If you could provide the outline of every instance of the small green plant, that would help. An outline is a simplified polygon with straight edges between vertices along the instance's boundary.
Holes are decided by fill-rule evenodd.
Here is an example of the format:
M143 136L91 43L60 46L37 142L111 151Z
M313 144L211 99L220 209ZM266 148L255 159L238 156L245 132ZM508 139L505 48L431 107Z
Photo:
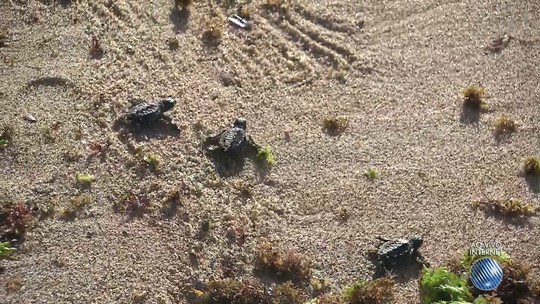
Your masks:
M376 169L374 168L368 168L365 172L364 174L367 178L372 180L376 178L378 175L378 173Z
M500 135L509 134L514 132L517 130L517 126L513 119L510 118L504 115L500 115L495 121L495 134Z
M351 304L376 304L388 302L393 297L392 290L394 283L393 279L388 276L380 278L371 281L358 281L347 287L344 290L341 298Z
M51 131L51 130L48 125L42 125L44 126L40 126L39 129L40 133L45 136L50 136L52 132Z
M76 179L77 183L81 185L88 186L94 181L94 176L91 175L87 173L83 173L81 172L76 174Z
M525 174L537 176L540 175L540 158L539 158L531 156L525 160L524 165L524 170Z
M275 161L275 157L269 147L263 147L258 151L256 156L258 161L265 164L265 165L270 166L274 165Z
M448 271L445 267L439 267L431 269L424 267L420 282L420 287L422 294L422 303L427 304L435 303L439 301L463 301L465 302L474 300L468 288L466 279Z
M8 257L15 249L16 248L12 248L9 242L0 242L0 259Z
M7 139L0 139L0 148L4 148L7 147L7 146L9 142Z
M464 98L464 104L469 107L479 110L480 110L484 109L486 104L484 98L485 92L483 87L474 85L470 85L465 88L463 92Z
M323 119L323 126L327 133L332 136L336 136L341 134L344 132L348 125L348 121L347 119L343 117L338 117L330 116Z
M143 159L150 167L154 168L157 168L161 159L159 155L155 153L151 152L148 152L150 153L146 153L143 157Z

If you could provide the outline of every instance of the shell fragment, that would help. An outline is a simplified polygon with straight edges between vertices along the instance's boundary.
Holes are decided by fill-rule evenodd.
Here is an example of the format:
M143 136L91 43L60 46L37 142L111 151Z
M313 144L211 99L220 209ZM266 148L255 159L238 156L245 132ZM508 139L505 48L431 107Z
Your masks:
M235 14L236 15L229 16L228 19L230 22L242 28L247 28L249 25L248 21L247 21L239 16Z

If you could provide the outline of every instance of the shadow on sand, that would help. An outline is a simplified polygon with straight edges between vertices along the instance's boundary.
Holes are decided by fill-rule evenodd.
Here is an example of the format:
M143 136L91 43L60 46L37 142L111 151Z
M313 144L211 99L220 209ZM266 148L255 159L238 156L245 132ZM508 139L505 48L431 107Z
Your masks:
M529 217L525 216L521 216L515 215L516 216L509 215L505 215L490 208L489 209L483 210L485 220L486 219L491 218L495 218L503 222L516 227L531 227L531 223L529 221Z
M482 110L466 105L468 104L463 104L462 109L462 111L460 117L460 121L462 124L473 125L478 125L480 117L481 111Z
M218 148L209 150L207 146L203 146L203 148L206 152L207 157L211 160L217 173L222 177L230 177L238 175L245 168L246 160L249 159L252 161L259 179L264 180L271 169L263 163L257 159L255 150L250 152L248 148L243 155L235 155L227 153Z
M190 9L182 9L172 8L170 11L169 18L171 22L172 22L174 26L175 32L184 32L186 31L189 20L191 14L189 10Z
M225 177L231 177L237 175L244 169L245 165L246 157L242 156L235 156L222 151L221 149L205 149L207 155L212 162L216 171L220 176Z
M369 252L367 256L369 261L375 265L375 271L372 277L373 280L389 275L398 283L404 283L408 282L412 280L417 280L419 277L423 268L422 264L413 258L405 259L403 263L398 263L396 266L389 270L385 270L379 262L378 256L375 250L371 252Z
M114 122L112 129L117 132L120 140L125 144L127 144L127 139L131 137L137 142L147 141L150 139L162 139L168 137L175 137L180 135L181 131L174 123L168 121L160 120L152 124L144 125L136 125L128 123L124 123L120 121Z
M529 190L533 192L534 193L539 193L540 191L540 176L529 175L525 175L525 179L529 188Z
M494 136L495 142L498 145L502 144L510 140L512 136L512 133L508 133L508 132L505 133L495 132Z

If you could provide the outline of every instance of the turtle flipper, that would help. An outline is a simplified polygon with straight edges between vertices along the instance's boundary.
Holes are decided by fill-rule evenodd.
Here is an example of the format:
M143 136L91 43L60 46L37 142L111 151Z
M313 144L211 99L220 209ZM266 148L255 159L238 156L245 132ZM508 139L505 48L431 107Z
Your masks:
M222 135L227 129L224 129L219 132L215 134L208 135L204 140L203 142L203 146L206 148L210 146L218 146L219 144L220 139Z
M429 268L430 267L430 263L424 258L424 256L417 252L415 255L416 257L416 261L421 264Z
M145 100L144 99L135 97L136 98L129 98L128 101L132 106L135 105L140 104L147 101Z
M384 260L379 261L379 272L381 272L385 274L387 274L391 273L395 265L390 261L386 259L382 259Z
M392 240L381 237L377 236L379 237L376 237L377 239L383 242L387 242Z

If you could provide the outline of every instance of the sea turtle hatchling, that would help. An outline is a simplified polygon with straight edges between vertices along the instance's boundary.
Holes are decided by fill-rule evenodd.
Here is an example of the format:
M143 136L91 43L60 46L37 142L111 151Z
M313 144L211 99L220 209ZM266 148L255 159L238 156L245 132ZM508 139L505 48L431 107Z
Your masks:
M134 99L133 101L137 102L135 105L128 109L128 110L123 117L128 122L143 125L149 124L157 121L161 119L171 121L171 118L165 115L164 113L170 110L175 106L176 102L172 97L166 97L155 103L150 103L145 101L141 99Z
M384 270L389 270L402 263L406 262L410 262L415 260L422 263L425 263L424 259L418 251L423 242L422 237L416 235L408 239L391 240L378 237L378 239L384 242L379 247L377 253L380 266L382 266Z
M208 136L205 141L207 145L212 145L217 146L220 151L232 156L239 156L247 150L249 150L256 153L260 148L260 146L254 142L250 135L247 134L246 130L247 126L247 122L245 118L237 118L231 126L222 130L216 134Z

